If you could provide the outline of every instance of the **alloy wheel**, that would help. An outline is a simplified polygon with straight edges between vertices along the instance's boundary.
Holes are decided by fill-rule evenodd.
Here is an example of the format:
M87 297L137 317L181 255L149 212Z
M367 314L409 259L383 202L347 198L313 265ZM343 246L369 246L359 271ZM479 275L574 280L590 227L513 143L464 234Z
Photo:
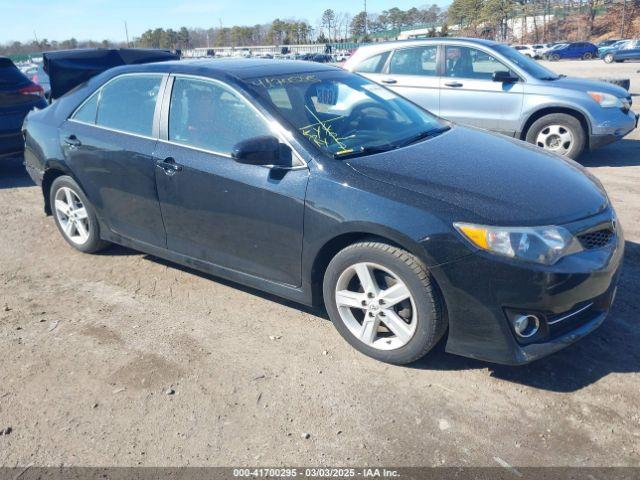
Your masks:
M370 347L381 350L392 350L400 348L407 344L414 336L417 324L417 312L413 298L407 286L396 273L385 267L374 263L362 262L353 265L344 270L339 277L336 285L335 298L340 317L351 333L363 343Z
M72 242L78 245L83 245L88 241L90 234L90 227L89 218L85 207L78 194L68 187L61 187L56 192L54 199L54 207L57 219L66 237Z
M572 132L563 125L554 124L544 127L539 133L536 140L536 145L545 149L565 156L570 150L574 141Z

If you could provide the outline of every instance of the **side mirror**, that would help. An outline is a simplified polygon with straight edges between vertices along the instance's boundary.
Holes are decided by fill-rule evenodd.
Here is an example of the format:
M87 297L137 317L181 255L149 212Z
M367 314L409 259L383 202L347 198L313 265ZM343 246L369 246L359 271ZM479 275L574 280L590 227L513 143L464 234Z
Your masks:
M244 140L238 143L233 147L231 155L236 162L244 164L269 167L274 168L288 168L292 166L292 154L291 150L288 146L281 144L277 138L272 136L260 136Z
M509 71L497 71L493 73L492 78L493 82L510 83L514 83L518 81L519 77L515 76Z

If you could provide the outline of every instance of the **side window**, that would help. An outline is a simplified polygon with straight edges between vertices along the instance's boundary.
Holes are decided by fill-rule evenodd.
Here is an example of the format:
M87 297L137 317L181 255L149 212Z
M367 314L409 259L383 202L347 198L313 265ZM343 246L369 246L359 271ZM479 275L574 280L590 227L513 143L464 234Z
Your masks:
M170 105L168 134L171 141L220 153L229 154L237 143L248 138L272 134L264 121L246 101L230 90L218 84L209 81L176 77L173 86Z
M73 114L72 119L86 123L95 124L97 111L98 101L99 96L99 92L100 91L96 92Z
M114 80L103 87L98 107L96 124L102 126L137 134L148 136L152 135L154 111L162 77L161 75L125 75Z
M379 73L382 69L389 55L389 52L385 52L380 54L376 55L365 60L361 63L355 68L355 72L362 73Z
M390 63L389 70L390 74L412 75L431 76L436 76L436 63L437 45L431 45L433 46L406 48L395 51Z
M446 46L446 76L450 77L486 80L491 80L493 74L497 71L509 71L510 69L491 55L475 48L454 46Z

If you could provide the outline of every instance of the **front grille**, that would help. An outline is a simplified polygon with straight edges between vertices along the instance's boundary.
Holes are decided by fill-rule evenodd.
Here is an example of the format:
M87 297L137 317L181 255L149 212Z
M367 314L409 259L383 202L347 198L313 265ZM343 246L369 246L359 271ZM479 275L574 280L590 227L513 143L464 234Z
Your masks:
M610 242L614 235L614 232L609 228L604 228L599 230L579 235L577 237L583 247L588 250L592 249L599 248L606 246Z

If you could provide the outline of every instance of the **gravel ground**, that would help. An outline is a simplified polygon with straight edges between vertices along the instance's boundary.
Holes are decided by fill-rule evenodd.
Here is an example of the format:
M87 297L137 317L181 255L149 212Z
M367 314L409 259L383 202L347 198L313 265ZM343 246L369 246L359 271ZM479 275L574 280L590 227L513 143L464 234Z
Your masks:
M640 327L640 130L626 139L585 156L580 161L605 183L627 234L626 258L617 300L608 320L597 332L560 353L525 367L505 368L450 355L439 349L414 366L396 367L370 360L349 347L338 335L324 314L117 246L100 255L83 255L72 250L59 235L51 218L43 216L40 191L31 184L19 161L0 161L0 434L0 462L0 466L53 465L95 466L296 465L386 465L527 466L640 466ZM640 64L606 65L601 62L562 62L551 65L556 71L590 77L633 72L632 87L640 107Z

